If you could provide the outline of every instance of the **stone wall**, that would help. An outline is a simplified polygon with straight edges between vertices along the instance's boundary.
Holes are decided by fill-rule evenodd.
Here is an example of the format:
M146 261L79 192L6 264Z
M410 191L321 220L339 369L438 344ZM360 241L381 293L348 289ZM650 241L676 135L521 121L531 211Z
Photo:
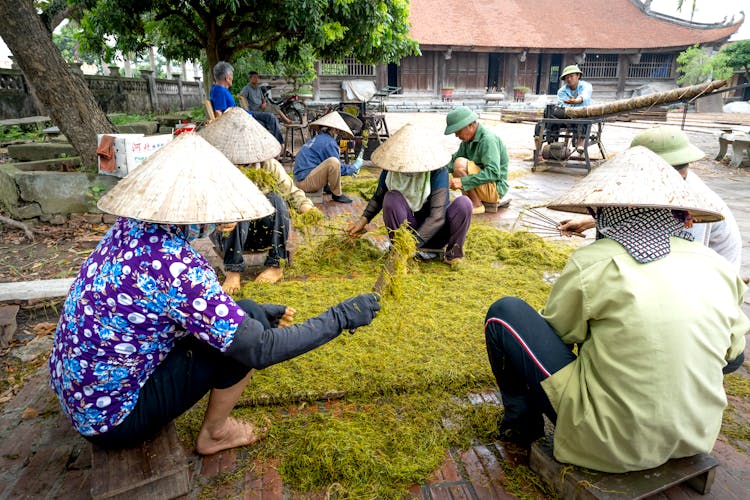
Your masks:
M200 81L189 82L176 79L159 79L144 71L143 76L138 78L128 78L116 76L82 75L102 109L107 113L115 113L119 112L131 114L153 113L164 113L177 110L184 110L201 105L204 98L203 86ZM23 75L20 70L0 68L0 119L9 119L48 114L32 95Z
M87 213L100 213L96 207L98 197L116 184L120 178L83 172L67 172L39 170L27 167L21 163L0 165L0 198L2 209L15 219L25 221L41 220L46 222L63 223L70 214Z

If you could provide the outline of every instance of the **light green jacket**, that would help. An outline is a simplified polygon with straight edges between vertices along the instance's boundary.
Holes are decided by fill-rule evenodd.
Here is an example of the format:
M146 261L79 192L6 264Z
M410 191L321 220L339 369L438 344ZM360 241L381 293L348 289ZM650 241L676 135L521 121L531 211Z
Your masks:
M279 193L298 213L303 206L307 206L312 209L314 206L311 200L305 196L304 191L297 187L289 175L280 163L274 159L270 159L261 163L260 168L265 171L271 174L277 180Z
M544 381L542 385L558 415L554 439L554 455L559 461L607 472L622 472L656 467L673 458L711 451L719 432L726 400L721 369L743 352L750 322L741 309L745 285L725 260L699 243L672 237L670 254L665 258L646 264L638 264L615 240L603 239L574 252L553 289L542 314L566 344L579 344L579 354L576 360Z

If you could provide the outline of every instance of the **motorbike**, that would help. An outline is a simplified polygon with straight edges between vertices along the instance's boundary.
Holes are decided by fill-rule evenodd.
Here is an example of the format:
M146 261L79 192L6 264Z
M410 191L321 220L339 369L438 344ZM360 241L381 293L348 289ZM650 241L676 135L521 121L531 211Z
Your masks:
M264 96L268 103L274 104L290 120L292 124L302 124L307 114L307 107L298 94L292 93L280 96L278 99L274 99L271 91L273 87L270 85L262 85L261 88Z

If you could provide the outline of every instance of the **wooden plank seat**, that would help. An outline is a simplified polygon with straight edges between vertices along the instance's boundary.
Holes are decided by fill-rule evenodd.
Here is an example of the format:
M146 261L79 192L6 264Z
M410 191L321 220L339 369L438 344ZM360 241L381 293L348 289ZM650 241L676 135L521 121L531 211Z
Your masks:
M484 205L486 213L497 213L500 209L508 207L511 201L512 201L512 197L510 193L506 193L499 201L494 203L486 202L482 201L483 206Z
M187 494L190 487L188 461L183 448L179 441L173 421L167 426L153 439L130 448L118 450L108 450L92 445L91 496L94 500L105 499L141 499L158 500L176 498Z
M617 474L600 472L576 467L556 461L553 455L552 437L546 437L532 443L529 467L554 489L560 497L568 499L641 499L651 496L677 485L685 483L703 495L708 494L712 486L718 462L712 456L705 454L670 460L661 466L651 469Z

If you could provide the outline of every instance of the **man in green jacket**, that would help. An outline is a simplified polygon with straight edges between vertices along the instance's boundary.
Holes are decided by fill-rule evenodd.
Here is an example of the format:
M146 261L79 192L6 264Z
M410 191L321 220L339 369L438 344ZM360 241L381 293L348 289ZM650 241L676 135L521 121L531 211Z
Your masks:
M447 114L445 135L454 134L463 142L446 167L453 174L450 180L450 190L460 190L472 200L474 214L484 213L485 209L483 202L496 203L504 201L507 206L509 199L502 200L509 188L507 181L508 169L508 157L504 143L495 133L478 123L478 116L467 107L461 106Z
M575 251L552 288L541 315L519 298L504 297L493 304L487 314L485 335L489 359L503 397L504 413L500 427L501 439L527 445L544 433L543 413L555 424L554 457L560 462L606 472L617 473L654 468L672 459L710 452L721 429L723 411L727 404L723 376L743 366L746 334L750 321L741 308L746 287L730 264L683 229L686 220L713 222L721 219L720 209L701 193L693 191L665 160L641 146L629 149L600 166L547 208L578 213L592 210L601 238Z

